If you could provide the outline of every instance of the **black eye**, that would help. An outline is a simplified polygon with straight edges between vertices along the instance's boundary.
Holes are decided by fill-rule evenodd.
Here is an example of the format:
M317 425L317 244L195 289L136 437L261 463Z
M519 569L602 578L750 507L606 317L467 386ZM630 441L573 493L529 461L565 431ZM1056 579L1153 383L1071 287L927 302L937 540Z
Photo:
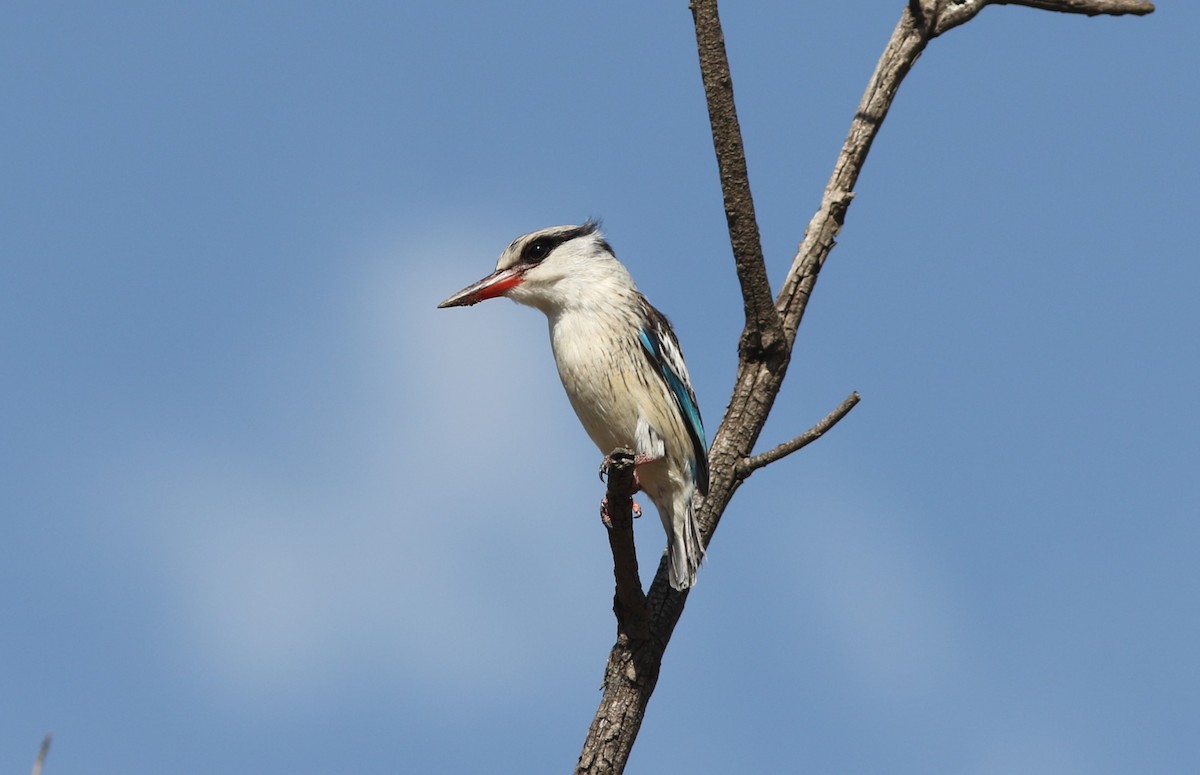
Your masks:
M551 248L551 243L547 240L540 238L528 244L523 251L521 257L522 261L529 263L537 263L546 258Z

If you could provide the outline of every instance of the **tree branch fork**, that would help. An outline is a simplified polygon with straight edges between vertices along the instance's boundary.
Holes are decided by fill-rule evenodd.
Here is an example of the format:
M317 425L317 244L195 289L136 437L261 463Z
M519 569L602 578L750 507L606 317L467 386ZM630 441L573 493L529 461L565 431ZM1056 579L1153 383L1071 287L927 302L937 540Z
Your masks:
M798 451L830 431L861 399L856 391L807 431L758 455L751 455L782 384L798 330L820 272L834 246L853 198L858 176L901 83L930 40L970 20L988 5L1015 5L1086 16L1153 13L1154 4L1145 0L908 0L863 95L816 214L811 218L777 297L772 298L747 173L744 148L733 97L733 87L716 0L691 0L698 54L734 261L744 303L745 325L740 339L737 377L731 398L709 452L711 478L709 495L698 503L697 519L707 546L735 490L755 471ZM670 589L665 556L647 593L642 593L632 529L633 455L626 470L624 460L615 460L609 471L607 503L616 587L614 603L619 635L607 662L601 702L584 743L575 773L622 773L657 681L663 654L689 594Z
M606 492L601 508L602 520L607 528L607 534L613 561L615 588L613 608L618 628L618 637L636 641L643 640L651 635L648 601L641 584L634 532L633 496L637 490L635 474L635 452L626 448L617 448L605 458L602 474L607 479ZM859 392L853 392L837 407L804 433L765 452L739 461L735 470L735 477L742 482L755 471L799 450L823 436L851 411L861 400Z

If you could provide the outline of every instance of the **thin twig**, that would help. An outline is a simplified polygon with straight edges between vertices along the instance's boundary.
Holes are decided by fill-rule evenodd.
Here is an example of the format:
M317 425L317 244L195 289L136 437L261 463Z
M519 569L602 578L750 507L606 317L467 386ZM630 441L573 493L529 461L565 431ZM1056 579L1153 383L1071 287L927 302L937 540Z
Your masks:
M968 0L939 7L929 28L931 37L935 37L970 20L988 5L1018 5L1043 10L1092 16L1101 15L1147 15L1155 10L1154 4L1145 0Z
M49 750L53 735L48 732L44 737L42 742L32 770L32 775L41 775L47 755Z
M745 479L756 470L797 451L818 439L831 429L859 403L861 396L856 390L848 396L841 404L806 432L761 454L745 458L738 465L736 474L739 479Z
M1147 15L1155 10L1154 4L1145 0L989 0L993 4L1004 4L1021 5L1037 9L1058 12L1080 14L1091 16L1102 15Z

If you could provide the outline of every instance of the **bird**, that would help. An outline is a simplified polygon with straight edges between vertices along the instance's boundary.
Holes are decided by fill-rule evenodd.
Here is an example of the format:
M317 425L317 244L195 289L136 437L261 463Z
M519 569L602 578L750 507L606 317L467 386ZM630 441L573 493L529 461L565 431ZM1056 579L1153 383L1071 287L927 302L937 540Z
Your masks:
M635 483L655 505L667 536L669 584L678 591L695 585L697 570L705 554L696 520L695 495L708 493L709 475L706 440L701 415L678 339L666 317L648 302L636 286L628 269L618 260L595 219L582 224L549 227L517 237L499 256L494 272L445 299L438 308L468 306L499 296L539 310L547 316L552 351L559 375L571 405L589 437L605 456L622 447L635 452Z

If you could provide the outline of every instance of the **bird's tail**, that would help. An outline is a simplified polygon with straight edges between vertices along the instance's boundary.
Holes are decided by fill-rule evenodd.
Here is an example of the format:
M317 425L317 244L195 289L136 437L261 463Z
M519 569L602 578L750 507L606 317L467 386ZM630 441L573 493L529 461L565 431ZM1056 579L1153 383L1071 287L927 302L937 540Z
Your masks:
M695 585L697 570L703 559L705 553L695 515L693 488L684 488L682 492L676 494L668 544L669 580L672 588L682 591Z

